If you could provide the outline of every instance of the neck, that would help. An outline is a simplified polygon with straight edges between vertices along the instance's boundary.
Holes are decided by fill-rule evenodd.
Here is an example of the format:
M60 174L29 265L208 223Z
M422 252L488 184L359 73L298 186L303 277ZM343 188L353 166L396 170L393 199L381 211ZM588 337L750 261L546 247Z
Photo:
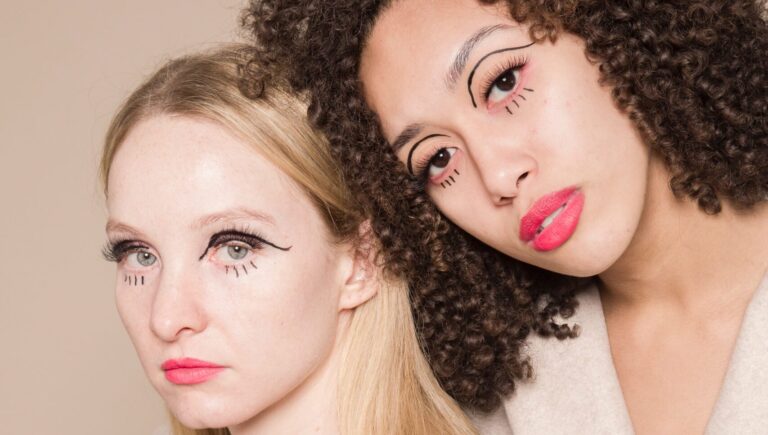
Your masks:
M296 434L335 435L339 433L338 409L337 396L341 351L346 341L349 318L348 313L343 313L340 320L339 331L331 353L324 363L320 366L300 385L287 396L250 420L228 428L233 435Z
M691 313L714 315L724 311L741 310L746 306L768 267L768 204L762 203L748 210L737 210L723 201L723 211L716 215L707 215L689 198L675 198L668 185L669 175L661 160L654 154L649 167L647 196L643 215L634 238L621 258L600 276L601 292L606 309L633 308L662 305Z

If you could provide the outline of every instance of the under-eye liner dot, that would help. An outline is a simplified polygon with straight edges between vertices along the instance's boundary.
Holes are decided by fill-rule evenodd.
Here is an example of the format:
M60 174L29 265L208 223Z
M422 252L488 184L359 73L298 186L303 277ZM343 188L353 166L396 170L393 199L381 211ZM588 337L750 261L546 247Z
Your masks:
M449 175L450 180L455 183L455 180L452 175Z
M445 190L446 187L444 183L445 182L441 182L440 184Z
M141 285L144 285L144 276L141 276Z
M455 168L454 171L456 174L456 175L460 175L460 174Z
M254 267L252 268L257 269L257 266L252 262L254 261L250 261L250 264Z
M513 115L513 113L509 108L508 106L505 106L506 111L511 115Z
M519 97L526 101L527 101L527 100L523 94L519 94Z
M136 275L134 275L134 285L137 285L138 279Z
M519 103L515 100L512 100L512 101L518 108L520 107Z
M243 271L246 273L244 274L248 274L247 270L245 265L242 265Z
M236 275L236 277L240 278L239 277L239 273L236 267L233 266L233 270L235 271Z
M525 90L529 92L534 92L534 90L529 88L522 88Z

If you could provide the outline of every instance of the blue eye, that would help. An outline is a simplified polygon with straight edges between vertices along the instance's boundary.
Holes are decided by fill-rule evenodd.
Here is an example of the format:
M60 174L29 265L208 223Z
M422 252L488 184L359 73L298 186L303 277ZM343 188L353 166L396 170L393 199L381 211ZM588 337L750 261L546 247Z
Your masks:
M227 245L224 245L217 249L213 257L219 262L226 265L230 265L247 257L252 250L253 249L242 244L231 244Z
M156 256L146 251L135 251L127 256L126 259L127 265L132 268L138 268L149 267L153 265L157 260Z

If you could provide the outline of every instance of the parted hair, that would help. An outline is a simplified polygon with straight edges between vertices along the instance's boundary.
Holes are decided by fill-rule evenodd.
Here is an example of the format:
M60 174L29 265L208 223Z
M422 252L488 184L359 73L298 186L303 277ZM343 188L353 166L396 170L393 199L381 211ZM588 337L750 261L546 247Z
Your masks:
M411 285L412 310L423 346L442 386L463 405L482 410L494 409L502 397L514 391L515 383L531 377L531 364L524 352L524 341L530 332L562 339L576 336L579 328L561 323L576 309L575 294L586 281L557 275L513 260L485 246L445 219L398 161L379 130L376 117L365 104L359 78L360 56L377 17L391 4L392 0L252 0L243 14L243 26L253 37L252 54L275 75L285 76L295 90L309 94L309 118L331 141L333 154L340 162L355 197L369 206L374 229L381 241L387 268L406 275ZM511 18L528 26L533 40L556 40L561 33L575 34L585 42L585 56L599 68L601 85L610 86L615 103L632 121L646 143L663 158L671 174L670 187L677 196L692 198L704 213L718 214L724 201L744 209L768 198L768 31L763 0L682 1L638 0L482 0L478 3L505 5ZM248 79L256 89L263 75Z
M112 121L107 134L101 162L101 177L107 195L110 166L126 136L142 121L156 115L185 116L216 122L238 137L286 174L308 195L323 220L333 242L350 242L362 250L379 249L367 223L366 208L355 200L346 185L337 162L330 156L328 140L310 125L306 117L306 102L275 77L271 80L260 80L258 93L242 87L247 84L239 79L247 73L257 74L258 65L247 45L233 44L200 53L173 59L153 74L129 96ZM474 435L476 431L457 403L442 390L430 368L419 344L409 305L407 284L403 277L390 273L377 274L379 288L377 294L354 310L349 326L341 340L341 365L338 382L338 420L341 433L350 435L435 434ZM226 428L191 429L171 415L173 435L226 435L230 433Z

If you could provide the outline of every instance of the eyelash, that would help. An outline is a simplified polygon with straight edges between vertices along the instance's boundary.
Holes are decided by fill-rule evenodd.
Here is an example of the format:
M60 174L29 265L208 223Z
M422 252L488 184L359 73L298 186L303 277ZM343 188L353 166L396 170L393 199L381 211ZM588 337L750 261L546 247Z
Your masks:
M248 249L254 251L263 249L266 244L272 244L256 232L246 227L231 227L218 232L212 236L208 246L205 251L201 256L200 259L204 258L208 251L212 249L216 252L219 250L228 246L239 246L246 245ZM239 242L239 244L234 244L231 242Z
M112 262L119 263L123 261L125 257L135 252L142 250L148 250L148 247L135 240L123 239L122 240L108 241L106 246L102 247L102 254L105 260Z
M446 150L451 147L429 144L430 150L424 154L421 158L419 158L415 165L415 174L418 186L421 191L425 190L429 181L429 169L437 155L442 150Z
M524 55L511 58L500 64L490 72L482 83L480 90L485 102L487 102L493 86L496 81L505 73L510 70L521 70L527 63L529 58L525 55ZM516 86L520 85L518 82Z

